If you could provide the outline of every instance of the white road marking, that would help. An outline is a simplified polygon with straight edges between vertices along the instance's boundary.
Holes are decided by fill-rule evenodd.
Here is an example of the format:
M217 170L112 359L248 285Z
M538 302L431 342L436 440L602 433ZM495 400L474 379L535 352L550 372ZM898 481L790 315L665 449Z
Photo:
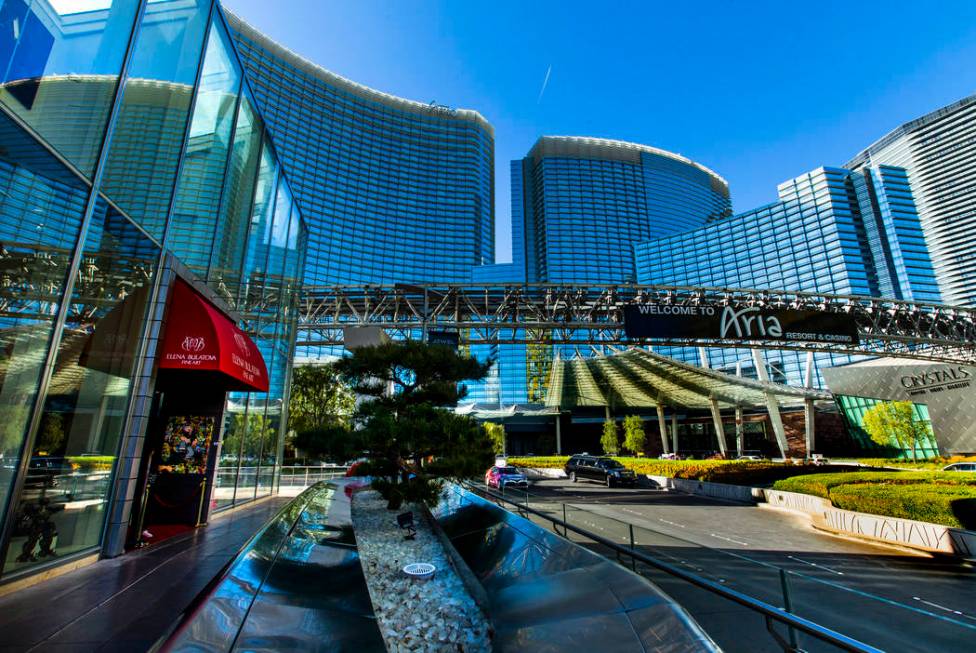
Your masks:
M714 533L710 533L710 536L713 537L734 543L745 546L750 546L747 542L737 540Z
M807 565L833 573L837 575L844 575L844 572L838 571L827 566L812 562L801 559L791 555L788 556L788 558Z
M682 524L670 521L662 518L658 518L658 520L664 523L666 523L670 525L682 528L686 528L686 526ZM640 513L636 513L634 514L638 514Z
M936 603L925 600L917 596L912 596L913 599L929 606L949 612L953 614L976 620L976 618L965 614L958 610L946 607Z

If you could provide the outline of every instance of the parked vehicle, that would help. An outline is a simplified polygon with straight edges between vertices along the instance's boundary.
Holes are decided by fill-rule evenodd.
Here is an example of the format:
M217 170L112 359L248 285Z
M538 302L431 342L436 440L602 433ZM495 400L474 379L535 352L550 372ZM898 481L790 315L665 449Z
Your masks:
M525 475L520 472L516 467L508 466L494 466L487 471L485 478L486 487L493 487L498 489L502 489L513 486L525 489L528 487L528 481Z
M961 462L955 463L943 467L942 471L976 472L976 462Z
M761 456L757 455L745 454L747 455L736 456L735 460L754 461L761 461L765 459Z
M25 481L25 487L56 487L59 482L57 477L71 474L73 470L66 458L55 456L38 456L31 457Z
M565 466L565 472L572 482L584 479L602 482L608 487L614 487L620 485L634 487L637 482L637 475L631 470L627 469L620 463L610 458L585 455L573 455Z

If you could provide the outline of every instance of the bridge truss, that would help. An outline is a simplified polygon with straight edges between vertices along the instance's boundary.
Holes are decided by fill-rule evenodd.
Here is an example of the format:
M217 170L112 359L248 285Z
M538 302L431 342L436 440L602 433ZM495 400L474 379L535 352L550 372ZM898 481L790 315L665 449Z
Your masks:
M305 287L300 305L297 345L342 345L344 328L378 326L394 338L423 338L432 331L456 331L462 344L540 344L585 346L654 345L705 347L737 347L835 352L967 364L976 363L976 309L867 297L771 290L669 286L571 284L391 285L327 286ZM714 338L681 338L629 339L624 332L624 306L642 304L711 306L719 310L729 305L737 310L752 307L846 313L854 317L860 340L857 344L796 341L748 341Z

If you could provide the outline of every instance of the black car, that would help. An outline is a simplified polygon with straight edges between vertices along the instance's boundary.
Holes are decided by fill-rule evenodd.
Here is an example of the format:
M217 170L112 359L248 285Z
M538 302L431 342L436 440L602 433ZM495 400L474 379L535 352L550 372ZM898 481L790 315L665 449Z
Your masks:
M573 455L565 466L565 472L572 482L582 479L595 480L605 484L609 487L614 487L619 485L632 487L636 486L638 476L631 470L627 469L620 463L610 458L585 455Z

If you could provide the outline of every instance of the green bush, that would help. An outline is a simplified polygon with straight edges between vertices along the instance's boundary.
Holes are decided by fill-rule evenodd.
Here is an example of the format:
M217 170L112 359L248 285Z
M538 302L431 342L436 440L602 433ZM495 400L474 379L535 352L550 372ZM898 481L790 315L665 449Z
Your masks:
M777 480L800 474L808 474L819 471L831 471L825 468L805 465L796 465L766 461L694 460L665 460L631 457L612 457L638 474L743 485L767 484ZM509 464L521 467L550 468L562 469L568 460L569 456L547 456L545 457L514 457L508 459Z
M830 500L833 505L842 509L930 522L955 527L976 528L976 473L950 472L907 471L903 472L851 472L799 476L775 482L774 489L809 494Z
M111 470L116 459L114 456L68 456L67 459L72 468L83 472L102 471L106 471Z
M773 487L778 490L809 494L823 498L830 498L832 489L839 486L857 484L895 484L902 485L924 483L953 486L970 485L976 486L976 473L956 472L947 472L908 471L904 472L853 472L829 473L797 476L776 482Z
M875 467L890 467L910 469L932 470L937 471L949 464L957 462L976 462L976 457L970 456L953 456L951 457L941 457L925 460L921 460L914 464L911 460L903 459L869 458L859 458L854 460L864 465Z
M916 484L858 484L844 485L834 488L829 495L832 504L841 509L916 520L960 528L973 528L976 524L976 484L964 485Z

